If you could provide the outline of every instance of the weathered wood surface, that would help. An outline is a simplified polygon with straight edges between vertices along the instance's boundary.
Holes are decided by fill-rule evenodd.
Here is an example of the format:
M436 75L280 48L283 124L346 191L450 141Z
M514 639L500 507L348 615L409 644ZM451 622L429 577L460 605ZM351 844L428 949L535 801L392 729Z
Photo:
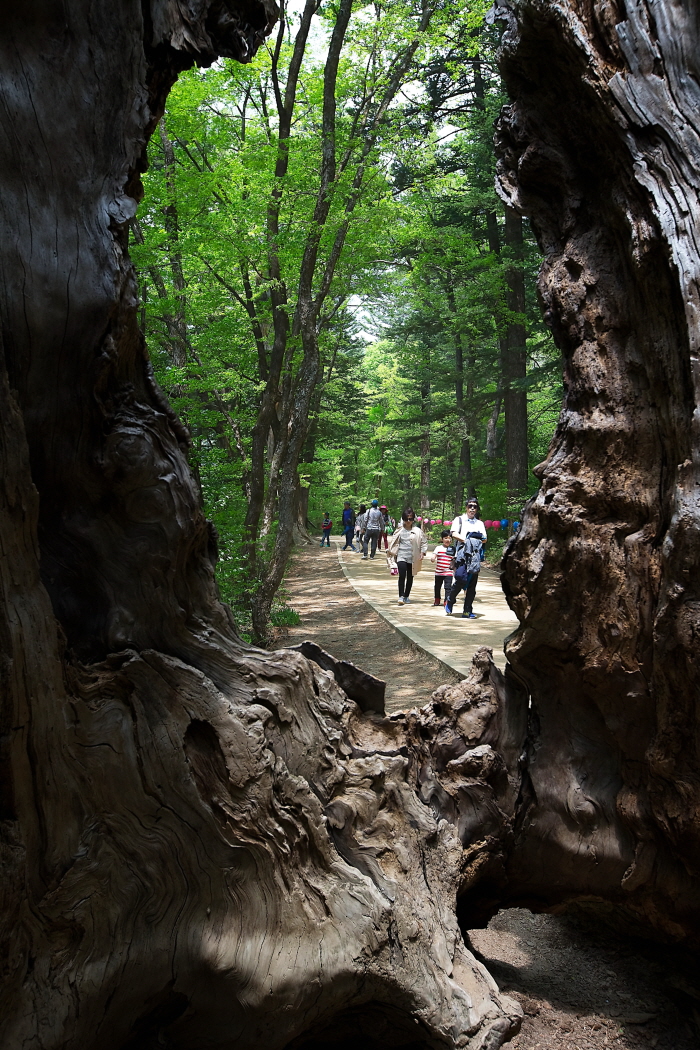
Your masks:
M518 1012L465 947L459 931L509 901L550 909L577 900L621 905L669 937L697 936L698 786L697 357L698 24L689 2L578 3L523 0L509 7L503 69L515 101L500 123L501 189L531 219L546 253L540 291L565 359L567 396L541 488L506 559L505 584L523 624L511 642L505 679L480 651L468 682L440 689L425 710L387 719L363 713L337 685L338 660L327 670L298 653L254 651L240 643L216 597L212 542L186 462L187 436L153 385L136 318L136 295L123 232L134 210L145 145L177 70L220 53L246 59L275 13L261 4L34 0L1 16L0 312L4 361L0 374L0 757L1 961L0 1042L14 1050L334 1047L355 1045L495 1049L518 1028Z
M430 760L418 719L367 717L343 694L333 675L294 651L264 653L241 644L214 592L212 541L186 461L187 436L152 382L137 319L134 275L126 253L125 227L135 210L145 145L177 70L225 53L244 60L261 40L274 9L259 3L30 0L1 14L0 306L4 354L0 376L0 616L2 707L0 734L0 895L0 1044L10 1050L281 1048L289 1044L496 1048L519 1026L519 1012L464 946L454 910L464 857L456 826L420 797L419 772Z
M332 673L337 683L349 698L357 703L362 711L385 715L385 697L386 683L359 668L350 661L338 660L315 643L305 639L300 645L291 647L294 651L298 651L324 669Z
M517 0L498 3L498 14L508 20L501 65L512 99L498 130L500 189L505 199L529 216L545 254L539 293L564 360L566 394L557 434L539 474L543 482L505 559L504 587L523 625L508 645L508 659L532 698L532 715L527 744L527 768L510 865L512 896L535 905L580 898L618 902L669 937L697 936L700 928L700 701L698 647L700 640L700 386L700 258L700 26L695 0Z

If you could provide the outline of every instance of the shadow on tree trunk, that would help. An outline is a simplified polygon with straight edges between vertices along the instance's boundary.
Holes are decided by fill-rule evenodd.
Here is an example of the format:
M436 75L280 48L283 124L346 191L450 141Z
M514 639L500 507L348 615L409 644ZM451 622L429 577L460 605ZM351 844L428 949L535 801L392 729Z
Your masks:
M695 81L681 75L700 55L688 9L681 2L660 4L652 26L642 2L617 30L581 4L520 3L504 44L504 71L516 101L500 122L501 192L531 217L546 254L540 289L566 363L567 395L558 432L518 538L506 551L504 585L522 624L508 643L510 666L504 678L481 649L467 682L438 689L427 707L388 718L360 709L339 687L336 673L292 650L265 653L240 642L215 594L212 540L186 460L187 435L154 386L137 321L137 303L124 232L134 213L144 149L177 70L222 54L248 59L276 14L269 6L226 3L76 4L59 12L45 0L33 20L12 12L2 15L4 159L0 200L3 370L0 376L2 775L0 782L4 983L0 1005L4 1045L48 1049L326 1046L333 1039L372 1044L494 1050L517 1031L521 1014L465 946L457 920L471 927L508 903L549 910L576 901L613 903L667 938L697 938L698 770L696 641L698 634L696 360L697 255L687 201L696 200L700 153L691 134Z

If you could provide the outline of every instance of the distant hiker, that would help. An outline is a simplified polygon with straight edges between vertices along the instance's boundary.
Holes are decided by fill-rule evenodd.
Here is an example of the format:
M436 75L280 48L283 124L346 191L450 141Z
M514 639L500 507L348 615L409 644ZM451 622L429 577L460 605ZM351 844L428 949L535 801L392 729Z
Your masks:
M445 613L451 616L455 601L461 589L465 590L463 618L476 618L473 609L473 605L481 562L481 551L487 540L486 529L480 518L479 504L475 497L470 497L466 504L466 514L454 519L450 527L450 532L456 546L454 580L445 605Z
M345 550L349 548L354 551L356 550L353 544L353 538L356 518L354 510L349 501L344 501L344 509L342 513L342 528L345 539L345 546L341 549Z
M380 551L382 544L382 539L384 543L384 549L388 551L388 536L393 534L395 526L395 524L389 515L387 507L385 505L381 505L379 509L382 514L383 522L378 544Z
M442 530L441 535L441 543L437 545L432 553L427 557L436 563L435 570L434 593L434 606L442 605L441 593L444 585L444 600L447 601L453 581L453 558L455 554L455 547L450 541L450 530Z
M415 526L415 513L411 507L407 507L403 512L401 525L394 533L389 543L389 551L396 560L398 571L398 605L408 604L414 575L421 570L423 556L427 551L427 538L421 529Z
M330 538L332 526L333 524L328 512L326 511L321 525L322 535L320 546L323 547L325 542L326 546L330 547Z
M358 553L362 548L362 542L364 531L367 514L367 509L365 504L361 503L359 509L355 524L355 529L356 539L358 543Z
M363 544L363 560L367 559L368 555L368 545L372 544L370 558L374 558L375 556L377 545L384 527L384 518L382 513L379 508L378 500L374 499L366 516Z

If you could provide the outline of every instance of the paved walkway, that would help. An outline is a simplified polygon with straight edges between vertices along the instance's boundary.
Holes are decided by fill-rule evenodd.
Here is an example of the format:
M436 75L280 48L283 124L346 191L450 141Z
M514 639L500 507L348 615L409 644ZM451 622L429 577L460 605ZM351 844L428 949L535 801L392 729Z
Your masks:
M417 645L463 676L469 671L473 654L478 647L485 645L493 649L494 662L502 669L506 666L503 646L506 638L517 626L517 617L509 608L504 597L497 572L487 568L481 569L473 611L477 619L462 619L463 591L459 597L455 607L459 615L446 616L443 607L434 607L434 563L424 560L423 569L414 579L410 604L398 606L397 577L390 576L383 551L373 559L363 560L361 554L341 550L343 540L336 537L335 541L341 566L345 575L360 596L380 615Z

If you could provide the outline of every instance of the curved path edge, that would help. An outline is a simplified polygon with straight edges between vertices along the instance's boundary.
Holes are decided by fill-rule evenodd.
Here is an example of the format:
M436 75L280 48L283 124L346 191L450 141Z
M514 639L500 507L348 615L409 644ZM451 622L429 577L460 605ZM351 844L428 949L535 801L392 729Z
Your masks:
M415 610L425 614L425 627L423 631L413 623L406 623L401 615L408 607L392 607L390 594L395 595L396 579L388 576L380 582L374 573L372 579L349 570L343 557L340 542L336 540L335 544L340 567L345 577L358 595L393 628L410 640L413 645L436 661L447 670L464 679L469 672L473 655L477 648L486 645L492 649L494 661L502 670L506 667L503 646L505 639L517 625L517 620L507 607L499 583L497 589L506 615L500 614L498 624L491 625L484 637L484 629L474 631L474 621L462 621L457 616L452 623L445 623L443 611L430 608L426 602L411 604L411 613ZM467 637L456 639L454 632L458 624ZM424 578L429 578L432 592L432 573L426 573Z
M457 673L461 679L466 678L466 672L462 669L447 661L436 653L425 641L418 632L401 622L386 609L378 605L364 590L348 572L341 556L341 548L336 545L339 564L346 579L362 599L381 617L400 633L407 637L416 647L432 658L448 671Z

